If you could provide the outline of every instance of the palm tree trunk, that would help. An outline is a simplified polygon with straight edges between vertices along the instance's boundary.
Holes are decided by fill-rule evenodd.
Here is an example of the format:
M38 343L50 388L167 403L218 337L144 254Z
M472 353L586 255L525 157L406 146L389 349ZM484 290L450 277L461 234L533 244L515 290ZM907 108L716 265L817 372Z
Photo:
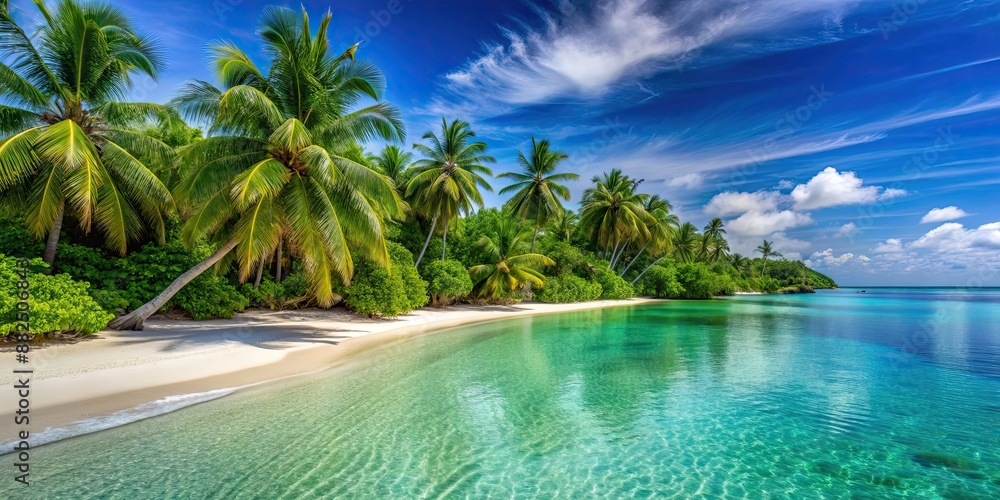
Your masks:
M442 255L441 259L443 262L446 258L446 250L447 236L449 224L449 221L446 220L443 230L442 247Z
M253 284L254 288L258 288L260 284L262 279L263 269L265 266L264 260L262 259L258 267L255 279Z
M218 249L210 256L179 276L157 296L130 313L119 317L109 323L108 328L114 330L142 330L144 321L150 316L161 308L177 293L185 286L205 271L214 265L237 246L238 241L234 237Z
M432 225L429 231L426 239L422 249L414 265L418 267L427 249L435 228L439 216L435 215L432 220Z
M649 270L655 265L674 252L674 250L671 251L657 259L641 272L631 283L633 285Z
M764 274L766 271L767 258L765 257L764 256L763 263L761 274L761 278L763 278Z
M61 228L64 216L64 202L60 202L54 223L48 234L45 248L42 255L43 261L50 265L46 272L51 274L58 243L60 236Z
M646 247L645 245L637 254L621 272L619 275L622 276L629 270L639 257L643 254Z
M279 240L276 256L276 273L275 282L281 282L282 278L282 242L280 238Z

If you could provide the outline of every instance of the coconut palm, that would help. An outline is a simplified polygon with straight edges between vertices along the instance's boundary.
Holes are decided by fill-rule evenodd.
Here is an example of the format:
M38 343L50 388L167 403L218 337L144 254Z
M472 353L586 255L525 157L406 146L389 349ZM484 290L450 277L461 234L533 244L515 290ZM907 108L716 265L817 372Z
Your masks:
M662 198L658 195L652 195L646 201L644 209L651 217L652 224L648 224L649 236L642 244L642 248L622 270L618 275L623 276L643 253L649 250L655 255L662 255L672 249L674 236L679 225L679 218L675 215L670 213L672 206L668 200Z
M730 254L730 263L734 270L742 277L747 268L749 264L749 259L746 257L738 253Z
M762 244L755 249L755 253L761 253L763 260L763 264L761 272L761 277L763 277L766 270L767 261L769 257L781 257L782 254L773 250L772 243L773 242L769 242L765 239Z
M687 263L695 261L700 235L696 227L691 222L687 222L681 225L674 240L674 252L673 250L674 259L680 262Z
M715 248L726 232L724 228L724 224L721 218L715 217L704 227L697 258L700 260L711 261L715 260L720 252ZM728 243L726 243L726 249L728 249Z
M681 262L688 263L695 260L700 236L696 227L691 222L684 222L676 231L672 240L672 248L648 266L635 278L631 282L633 285L647 272L655 265L668 256L673 256L674 260Z
M267 7L259 31L271 64L266 74L237 46L224 42L209 48L222 89L200 80L186 85L174 104L189 117L210 122L209 136L185 150L183 159L196 166L189 171L175 191L189 216L180 235L187 245L206 238L218 249L209 257L179 277L153 300L110 324L115 329L141 329L144 319L160 308L186 284L213 265L234 261L243 282L287 241L290 252L303 262L311 294L320 306L329 306L339 299L332 290L334 276L347 285L353 276L353 258L356 253L387 266L389 261L383 234L384 217L400 215L405 207L390 179L359 162L363 154L354 144L373 138L400 140L404 132L396 110L383 101L383 78L375 66L355 59L356 45L339 55L330 53L326 33L332 15L324 15L314 36L307 16L283 7ZM376 103L357 108L365 100Z
M523 172L504 172L497 178L510 179L515 183L502 189L498 194L503 195L513 192L513 197L504 205L513 213L526 220L531 219L534 224L530 250L534 251L535 243L538 231L547 224L550 219L564 210L560 198L569 201L571 191L560 182L577 180L580 176L575 173L554 173L559 164L569 158L567 154L550 149L550 144L548 140L537 141L533 136L530 157L526 157L522 151L518 151L517 161Z
M595 185L584 192L581 210L580 224L600 247L610 251L610 261L612 268L627 244L633 240L641 240L649 237L649 223L652 217L644 210L648 195L637 193L636 188L640 181L635 181L624 175L620 169L614 169L592 179Z
M6 205L23 214L30 234L39 239L47 237L43 259L51 265L65 216L73 219L86 234L97 227L107 248L123 255L130 243L150 234L163 243L165 215L174 208L169 191L140 158L155 158L168 161L174 152L162 142L132 128L154 118L163 107L155 104L118 102L128 94L134 78L141 75L156 79L163 65L159 41L138 31L128 15L108 3L62 1L53 12L42 1L34 2L41 15L40 26L31 37L10 17L6 1L0 2L0 61L0 88L3 94L0 107L0 187Z
M565 242L569 243L576 229L579 218L578 214L574 211L569 209L563 209L563 211L555 216L552 222L552 232Z
M544 277L539 269L556 264L549 257L535 253L524 253L528 231L519 229L516 220L504 219L499 222L497 229L491 236L484 236L476 243L490 259L488 263L474 266L469 269L470 277L475 284L474 295L483 298L497 298L526 286L541 287L544 283Z
M376 168L381 173L392 179L398 190L401 194L405 193L406 185L411 172L409 168L413 162L413 154L404 150L396 145L387 145L382 150L377 157L374 158Z
M457 119L449 123L443 117L440 137L431 130L422 135L431 145L413 144L424 157L411 166L412 173L405 192L416 212L432 221L425 243L416 261L419 266L438 223L442 223L442 261L445 257L449 223L462 213L468 213L474 205L481 208L484 204L480 189L493 191L490 185L483 175L492 176L492 170L483 164L496 162L493 157L485 154L487 146L484 142L474 141L476 134L467 123Z
M706 258L707 262L718 262L724 260L730 249L728 242L723 236L716 236L712 238Z

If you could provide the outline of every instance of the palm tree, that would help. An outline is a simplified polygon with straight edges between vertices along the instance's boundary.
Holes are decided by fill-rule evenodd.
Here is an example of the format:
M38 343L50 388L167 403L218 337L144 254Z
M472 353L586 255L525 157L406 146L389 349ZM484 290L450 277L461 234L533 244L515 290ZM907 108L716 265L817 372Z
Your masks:
M563 209L563 211L554 217L552 228L553 233L559 236L559 238L569 243L576 229L579 218L578 214L574 211L569 209Z
M486 252L490 262L469 268L470 277L475 284L474 293L481 298L500 297L527 285L539 287L544 284L544 277L539 269L556 264L549 257L535 253L523 253L528 232L519 230L515 220L505 219L499 222L497 229L491 236L484 236L476 243Z
M767 261L769 257L780 257L783 255L773 250L772 246L772 242L769 242L765 239L762 244L755 249L755 252L762 254L763 260L763 264L761 272L761 277L763 277L766 270Z
M636 239L644 239L649 237L648 223L651 217L645 210L645 205L648 195L637 193L635 189L640 181L635 181L624 175L620 169L615 169L593 178L595 186L584 191L580 222L581 226L591 233L592 238L597 244L610 252L610 263L612 268L629 242Z
M143 321L195 277L212 266L234 261L243 282L287 240L289 251L303 262L311 293L321 307L331 306L338 298L332 290L334 275L347 285L352 277L355 252L386 266L389 261L383 233L384 217L401 215L405 207L390 179L358 162L362 153L354 144L376 137L397 141L403 137L403 127L395 109L381 101L384 87L379 70L369 63L355 60L356 45L339 55L330 54L326 35L331 15L325 14L314 37L307 16L283 7L266 7L259 30L271 62L268 72L261 71L241 49L227 42L210 47L221 88L200 80L186 85L174 104L189 117L211 122L210 135L184 151L184 159L197 167L190 170L175 191L189 216L180 235L188 245L207 237L218 249L209 257L179 277L152 301L110 323L114 329L141 329ZM376 103L356 109L356 105L366 99Z
M129 243L140 240L148 230L161 244L165 238L164 217L174 209L169 191L140 158L155 158L168 162L174 153L168 145L132 128L156 117L162 106L153 104L117 102L129 93L134 76L144 75L156 79L163 65L159 41L138 31L126 13L108 3L79 3L63 0L54 13L41 1L35 3L41 14L41 24L36 33L29 37L9 14L6 1L0 2L0 61L0 88L4 92L0 110L0 178L0 188L5 204L24 214L26 225L32 237L47 238L42 260L52 265L65 216L73 217L86 234L97 226L106 247L124 256Z
M718 262L724 259L727 255L730 249L728 242L723 236L715 236L712 240L706 261L711 262Z
M675 215L670 213L672 206L668 200L662 198L658 195L652 195L646 201L644 209L651 217L652 224L648 224L649 236L640 250L618 275L623 276L646 250L651 250L654 255L661 255L671 250L673 238L679 225L679 218Z
M742 277L749 263L750 260L738 253L735 253L730 255L730 263L734 270Z
M650 269L668 256L673 255L674 259L680 262L688 263L696 260L696 250L698 246L700 236L696 227L691 222L686 222L677 229L672 241L672 248L648 266L631 282L633 285Z
M559 182L578 180L579 175L575 173L553 173L559 164L569 158L567 154L551 150L549 140L536 141L533 136L530 158L525 156L522 151L518 151L517 163L522 167L522 172L503 172L498 178L512 179L515 183L502 189L499 194L504 195L511 192L516 193L505 205L513 213L518 215L523 219L533 219L534 227L530 249L533 253L538 232L552 217L564 211L560 198L569 202L570 190Z
M699 260L713 261L717 259L719 252L716 248L719 241L722 240L722 235L726 234L723 222L721 218L715 217L704 228L698 255ZM726 249L728 249L728 243L725 243ZM711 255L714 251L715 257Z
M405 151L396 145L387 145L382 150L378 156L374 158L375 165L379 172L393 180L394 183L401 194L405 193L407 183L411 172L409 168L413 161L413 157L412 153Z
M423 139L430 141L430 146L418 143L413 146L426 158L416 161L411 168L412 172L406 191L406 196L411 199L414 209L423 216L431 219L431 227L424 245L416 261L418 267L439 221L443 223L442 240L442 261L445 257L448 228L451 221L462 213L467 213L475 206L482 208L484 204L479 188L492 191L491 186L482 175L493 176L492 171L483 163L495 163L495 158L485 154L487 146L483 141L473 141L476 135L467 123L456 119L449 123L442 117L441 138L432 131L425 132Z

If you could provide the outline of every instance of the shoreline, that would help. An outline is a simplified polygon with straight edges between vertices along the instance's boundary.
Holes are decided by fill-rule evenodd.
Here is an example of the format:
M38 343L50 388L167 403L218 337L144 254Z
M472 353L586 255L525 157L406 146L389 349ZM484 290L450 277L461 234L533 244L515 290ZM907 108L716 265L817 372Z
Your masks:
M391 341L465 325L511 318L663 302L663 299L636 298L625 300L605 300L566 304L523 303L510 306L484 306L464 305L419 309L395 319L372 319L337 308L329 310L252 311L239 314L230 320L194 320L149 319L143 332L104 331L77 342L42 346L32 351L31 408L31 436L44 433L53 437L34 446L147 418L226 395L246 387L285 378L319 372L336 366L357 353ZM0 391L0 407L16 406L15 391ZM13 441L13 426L4 425L0 435L0 444ZM9 387L16 381L10 373L0 374L0 385ZM108 423L91 427L82 424L97 421ZM145 413L136 410L148 406L156 407Z

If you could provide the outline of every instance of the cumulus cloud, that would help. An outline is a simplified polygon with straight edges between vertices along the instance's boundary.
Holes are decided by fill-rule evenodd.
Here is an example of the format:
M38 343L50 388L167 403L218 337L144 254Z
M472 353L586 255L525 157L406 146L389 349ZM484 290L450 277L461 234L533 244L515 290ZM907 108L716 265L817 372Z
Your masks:
M915 248L923 248L943 253L949 253L962 252L973 249L1000 249L1000 222L982 225L975 229L966 229L961 223L949 222L929 231L911 244Z
M922 217L920 223L934 223L950 221L968 216L968 214L963 210L955 206L950 206L942 208L934 208Z
M898 253L903 252L903 244L901 240L895 238L891 238L883 242L877 244L872 250L873 252L878 253Z
M836 233L835 236L843 238L850 238L857 234L859 234L861 231L855 223L851 222L840 227Z
M676 187L688 189L696 189L700 187L704 184L705 178L701 173L690 173L684 175L676 176L668 180L665 184L670 187Z
M857 256L849 252L836 256L832 248L829 248L821 252L816 252L812 254L806 262L810 266L814 265L818 266L822 265L838 267L851 262L855 262L861 264L867 264L871 259L862 254Z
M750 211L729 222L727 228L730 232L738 236L747 237L756 236L760 237L810 224L814 221L809 214L798 213L790 210L781 211Z
M805 184L801 184L792 189L791 196L796 209L805 210L856 204L867 204L904 195L905 191L897 189L888 189L877 186L865 186L862 179L857 176L855 172L846 171L838 172L834 167L827 167L811 179Z
M780 193L767 191L750 192L739 192L727 191L715 195L706 206L704 210L707 214L723 217L746 213L751 211L760 212L773 211L777 209L781 197Z

